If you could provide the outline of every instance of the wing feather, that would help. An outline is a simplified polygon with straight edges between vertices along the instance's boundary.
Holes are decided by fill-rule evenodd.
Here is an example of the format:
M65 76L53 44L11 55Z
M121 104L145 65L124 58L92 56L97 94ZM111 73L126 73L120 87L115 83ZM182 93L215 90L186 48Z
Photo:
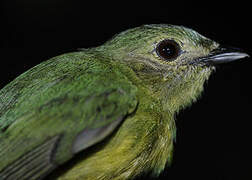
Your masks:
M109 60L101 60L97 59L94 61L92 56L78 52L60 56L47 61L29 70L14 80L0 91L0 177L6 179L38 179L45 176L57 166L67 161L72 158L74 154L91 146L102 140L112 132L122 121L127 114L135 109L137 105L136 93L137 89L127 78L124 74L119 71L111 64Z

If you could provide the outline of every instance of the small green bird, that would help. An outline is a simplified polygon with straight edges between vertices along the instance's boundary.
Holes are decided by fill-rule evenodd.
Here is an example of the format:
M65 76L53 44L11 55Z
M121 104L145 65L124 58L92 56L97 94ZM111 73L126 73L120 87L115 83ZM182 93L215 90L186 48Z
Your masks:
M176 130L174 116L181 109L192 104L203 91L203 85L215 68L215 64L225 63L249 56L249 55L236 49L228 49L190 29L181 26L167 25L145 25L122 32L101 46L61 55L48 60L32 68L18 77L0 90L0 180L9 180L44 179L50 174L54 174L53 178L61 180L117 180L132 179L143 173L149 172L156 177L172 161L173 143L176 136ZM64 170L58 174L56 168ZM69 160L72 165L64 166Z

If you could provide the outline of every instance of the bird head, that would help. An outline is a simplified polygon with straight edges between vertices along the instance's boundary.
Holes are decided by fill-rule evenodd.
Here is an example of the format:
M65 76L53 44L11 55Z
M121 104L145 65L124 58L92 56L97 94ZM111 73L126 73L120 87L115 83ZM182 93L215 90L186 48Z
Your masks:
M142 85L150 89L152 93L160 98L166 108L176 112L182 107L184 107L195 101L203 89L204 82L208 79L216 64L226 63L243 58L248 56L248 54L233 48L227 48L223 47L218 43L201 35L194 30L181 26L158 24L160 25L145 25L122 32L104 44L103 48L105 48L111 57L117 61L120 61L127 64L135 73L140 80Z

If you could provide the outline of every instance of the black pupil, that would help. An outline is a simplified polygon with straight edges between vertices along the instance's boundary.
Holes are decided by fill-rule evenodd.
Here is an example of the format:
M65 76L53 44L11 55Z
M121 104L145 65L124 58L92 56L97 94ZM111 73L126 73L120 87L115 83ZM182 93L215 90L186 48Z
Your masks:
M165 40L161 42L160 42L157 48L157 54L162 58L169 61L172 60L174 60L179 54L179 46L175 41L169 40Z

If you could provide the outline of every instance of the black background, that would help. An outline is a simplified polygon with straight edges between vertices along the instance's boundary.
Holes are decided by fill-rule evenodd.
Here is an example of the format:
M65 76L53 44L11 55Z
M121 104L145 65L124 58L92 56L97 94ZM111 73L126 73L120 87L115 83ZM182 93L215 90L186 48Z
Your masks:
M191 2L175 1L110 1L36 0L11 1L5 0L1 2L1 28L2 32L0 36L0 89L20 74L37 64L47 59L60 54L76 50L78 48L85 48L100 45L115 34L129 28L144 24L159 23L182 25L192 28L204 35L221 43L245 49L248 53L252 54L251 44L251 6L249 2L235 1L218 2L210 1L197 1ZM181 179L252 179L251 156L251 102L251 58L217 67L217 72L213 74L207 84L202 98L190 108L185 110L177 116L177 123L178 129L173 164L163 172L159 178L176 180Z

